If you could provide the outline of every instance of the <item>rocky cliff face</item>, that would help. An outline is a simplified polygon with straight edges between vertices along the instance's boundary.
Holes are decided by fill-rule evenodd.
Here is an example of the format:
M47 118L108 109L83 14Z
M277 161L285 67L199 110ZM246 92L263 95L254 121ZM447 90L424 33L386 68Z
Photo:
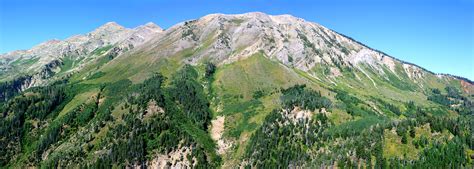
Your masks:
M196 20L187 21L174 26L165 32L164 38L160 39L155 39L155 43L172 43L174 51L190 48L199 48L202 50L193 56L193 62L205 56L212 55L214 60L229 63L248 56L259 51L264 51L267 56L274 58L286 65L295 67L305 71L312 69L314 65L319 63L334 66L341 64L350 67L355 67L361 63L368 64L379 70L381 66L386 66L393 70L395 69L394 64L396 60L386 55L368 48L361 44L332 31L320 25L287 15L272 16L261 13L246 13L248 14L234 15L212 14Z
M91 32L84 35L77 35L64 40L51 40L40 44L28 50L20 50L7 53L0 55L0 67L2 80L8 80L26 74L31 76L30 80L24 82L24 89L35 86L45 84L50 80L47 80L63 69L64 61L66 57L71 61L77 62L76 66L67 71L71 71L81 68L81 65L87 65L88 61L92 61L96 56L108 52L112 55L116 56L137 46L138 46L161 33L163 29L153 23L148 23L133 29L129 29L119 25L114 22L109 22Z
M59 40L51 40L24 51L16 51L0 55L0 68L4 73L0 75L5 78L27 73L34 74L43 70L45 65L58 61L67 56L77 59L101 54L95 52L102 48L111 47L104 51L113 57L117 57L125 52L130 51L125 57L132 57L137 54L146 54L156 58L167 57L186 50L193 51L183 62L194 64L198 63L204 59L220 64L227 64L246 58L257 52L263 52L267 58L276 60L289 67L306 72L325 83L337 84L338 77L349 74L359 81L366 79L373 87L377 87L378 80L385 81L391 81L395 78L400 81L409 80L409 84L421 88L435 77L442 81L452 79L452 76L438 76L415 65L398 60L381 52L372 49L354 40L315 23L310 22L288 15L280 15L274 16L256 12L236 15L212 14L201 18L180 23L165 31L153 23L149 23L133 29L127 29L113 22L108 23L85 35L77 35L63 41ZM36 60L24 69L14 72L14 63L23 60Z
M434 83L444 83L456 77L435 74L416 65L399 60L364 45L354 40L315 23L310 22L288 15L280 15L274 16L261 13L248 13L236 15L213 14L197 19L180 23L170 28L134 50L124 57L131 57L141 54L146 54L155 59L172 56L181 53L189 53L183 62L191 64L197 64L207 59L220 65L232 63L246 58L258 52L263 52L266 57L277 61L287 66L307 73L324 83L336 85L343 79L348 79L369 84L371 88L377 88L380 83L388 83L397 87L413 90L421 90L428 85ZM395 81L404 81L406 85L399 83Z

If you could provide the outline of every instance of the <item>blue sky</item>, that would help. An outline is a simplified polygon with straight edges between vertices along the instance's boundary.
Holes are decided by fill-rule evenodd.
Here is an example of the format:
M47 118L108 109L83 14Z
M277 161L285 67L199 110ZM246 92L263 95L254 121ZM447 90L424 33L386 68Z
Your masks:
M270 14L290 14L322 25L351 37L371 47L382 51L397 58L416 64L437 73L447 73L465 77L474 80L474 0L326 0L304 0L300 1L292 0L190 0L186 1L174 0L137 0L133 1L113 0L30 0L0 0L0 53L21 49L28 49L37 44L50 39L64 39L72 35L86 33L107 22L114 21L126 27L134 27L151 21L162 27L167 28L179 22L200 17L212 13L220 13L231 14L258 11Z

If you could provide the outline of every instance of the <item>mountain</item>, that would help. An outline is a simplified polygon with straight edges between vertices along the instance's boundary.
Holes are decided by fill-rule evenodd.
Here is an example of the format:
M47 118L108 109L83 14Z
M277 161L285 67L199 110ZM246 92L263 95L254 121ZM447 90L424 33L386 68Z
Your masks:
M0 76L3 81L13 79L19 76L29 76L29 81L24 83L25 88L46 84L49 78L54 75L58 77L76 69L80 69L83 65L87 65L90 60L115 45L112 50L116 55L137 46L163 31L160 27L152 23L147 24L133 29L128 29L121 26L114 22L110 22L85 35L80 35L74 36L63 41L59 40L51 40L38 45L29 50L15 51L0 55L1 60L0 70L2 70Z
M0 165L13 168L33 166L50 167L160 167L169 166L173 168L190 167L222 168L249 167L327 167L374 166L378 168L407 166L416 167L472 167L474 140L472 133L474 82L464 78L431 72L412 63L404 62L318 24L288 15L271 15L255 12L235 15L215 14L177 24L164 31L152 22L129 30L112 21L85 35L79 35L63 40L51 40L27 50L15 51L0 55L0 104L3 117L0 122L1 148Z

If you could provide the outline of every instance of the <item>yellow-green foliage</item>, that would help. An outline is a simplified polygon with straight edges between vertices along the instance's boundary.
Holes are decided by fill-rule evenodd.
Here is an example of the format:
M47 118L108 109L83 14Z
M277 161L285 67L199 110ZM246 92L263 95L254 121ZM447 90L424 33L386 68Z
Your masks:
M94 98L100 90L97 88L90 91L85 92L77 95L68 103L65 106L59 114L59 118L60 117L71 111L75 108L91 99L94 100L93 96Z
M408 142L407 144L403 144L401 141L401 137L397 135L397 133L393 130L388 130L386 129L384 133L384 144L383 153L384 157L389 158L396 157L408 159L416 159L418 158L417 154L419 153L419 150L415 148L415 147L412 143L413 138L407 136Z
M106 73L98 78L92 79L86 82L87 83L97 84L98 83L114 82L125 79L129 79L134 83L139 83L150 77L154 73L159 72L168 77L180 67L184 58L193 54L193 49L185 49L171 56L167 57L159 57L155 55L148 53L139 53L141 52L126 54L116 58L102 67L99 71Z
M432 131L429 124L425 124L415 128L415 138L410 137L407 131L407 143L403 144L401 141L401 137L396 134L395 129L389 130L386 129L384 133L384 157L389 158L395 157L416 160L418 157L418 153L422 151L423 147L416 148L414 144L413 145L413 140L420 140L421 137L427 138L431 144L436 141L443 142L447 140L452 140L453 136L448 130L444 130L440 133L434 132ZM430 145L426 145L427 148Z
M328 117L331 121L332 122L336 125L338 125L346 122L351 120L352 118L352 116L346 112L340 109L332 109L331 113L328 116Z
M215 77L214 89L219 93L233 95L241 95L246 100L251 99L254 92L258 90L271 90L278 89L281 87L288 87L295 84L301 83L305 83L305 80L301 78L295 73L276 62L270 60L264 57L262 53L256 53L248 58L225 66L218 70Z

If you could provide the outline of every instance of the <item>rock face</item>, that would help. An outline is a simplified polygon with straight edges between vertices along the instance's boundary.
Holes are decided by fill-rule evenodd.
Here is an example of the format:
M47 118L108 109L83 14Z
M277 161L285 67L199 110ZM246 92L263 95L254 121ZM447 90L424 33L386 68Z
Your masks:
M286 66L307 72L312 75L319 69L328 77L328 83L335 84L334 79L339 78L344 75L344 71L358 71L353 75L359 80L366 78L373 87L377 87L376 78L385 79L396 78L400 80L406 77L416 86L422 87L426 76L434 74L415 65L398 60L383 53L372 49L354 40L315 23L288 15L267 15L263 13L256 12L236 15L212 14L198 19L183 22L164 30L151 22L133 29L125 28L112 21L87 34L74 36L65 40L51 40L38 45L29 50L15 51L0 55L0 78L8 80L23 74L36 74L45 70L45 66L54 62L59 62L58 66L50 68L56 72L62 69L63 58L69 57L73 60L81 60L81 65L87 64L84 58L88 58L103 54L98 52L102 50L113 58L120 56L126 52L130 53L126 57L134 57L134 54L146 54L156 58L168 57L189 49L193 53L182 62L196 64L206 58L219 65L231 63L248 57L257 52L262 52L267 57L278 61ZM31 86L45 84L47 80L39 78ZM81 66L76 66L71 69L80 69ZM24 62L29 64L14 65ZM441 79L446 76L436 76ZM152 62L158 60L153 58ZM18 70L17 67L24 67Z
M428 75L434 74L413 64L401 61L376 50L370 48L354 40L315 23L310 22L288 15L282 15L272 16L257 12L235 15L211 14L201 18L180 23L170 28L142 45L130 55L132 58L135 51L136 54L147 53L157 58L168 57L189 49L193 53L183 61L190 64L196 64L203 60L208 58L219 65L231 63L248 57L257 52L263 52L266 57L276 60L287 66L311 73L318 67L324 67L328 70L330 77L335 78L342 76L344 70L361 72L355 75L359 80L361 75L369 79L373 86L377 86L374 74L382 79L389 79L390 75L400 80L406 77L411 80L414 85L421 82Z
M247 57L256 52L262 51L268 56L276 59L286 65L295 67L305 71L312 69L314 65L320 63L332 66L343 65L354 67L358 64L363 63L368 64L377 69L384 65L389 67L394 70L393 62L396 60L381 53L372 50L356 42L330 30L320 25L287 15L272 16L261 13L246 13L248 14L234 15L212 14L197 20L188 21L177 25L166 31L166 36L173 40L173 49L178 50L196 47L205 48L201 51L192 57L191 64L206 56L213 56L213 59L219 62L228 63Z
M192 161L190 161L186 158L193 152L190 148L186 147L181 147L183 148L177 149L177 150L165 155L160 155L149 162L148 167L151 168L169 168L176 169L187 168L191 168L195 165L196 161L196 159L192 159ZM140 167L135 167L138 168Z
M24 84L25 88L46 84L49 78L62 69L63 61L66 57L74 61L80 61L83 65L88 64L84 58L92 58L96 55L102 54L95 52L102 48L106 48L109 46L113 46L110 52L112 55L116 56L135 47L140 45L161 33L164 30L151 22L133 29L128 29L113 22L109 22L91 32L84 35L77 35L64 40L51 40L40 44L28 50L22 50L6 53L0 55L0 77L4 80L9 80L23 74L28 74L32 76L31 81ZM78 66L71 69L81 68Z

